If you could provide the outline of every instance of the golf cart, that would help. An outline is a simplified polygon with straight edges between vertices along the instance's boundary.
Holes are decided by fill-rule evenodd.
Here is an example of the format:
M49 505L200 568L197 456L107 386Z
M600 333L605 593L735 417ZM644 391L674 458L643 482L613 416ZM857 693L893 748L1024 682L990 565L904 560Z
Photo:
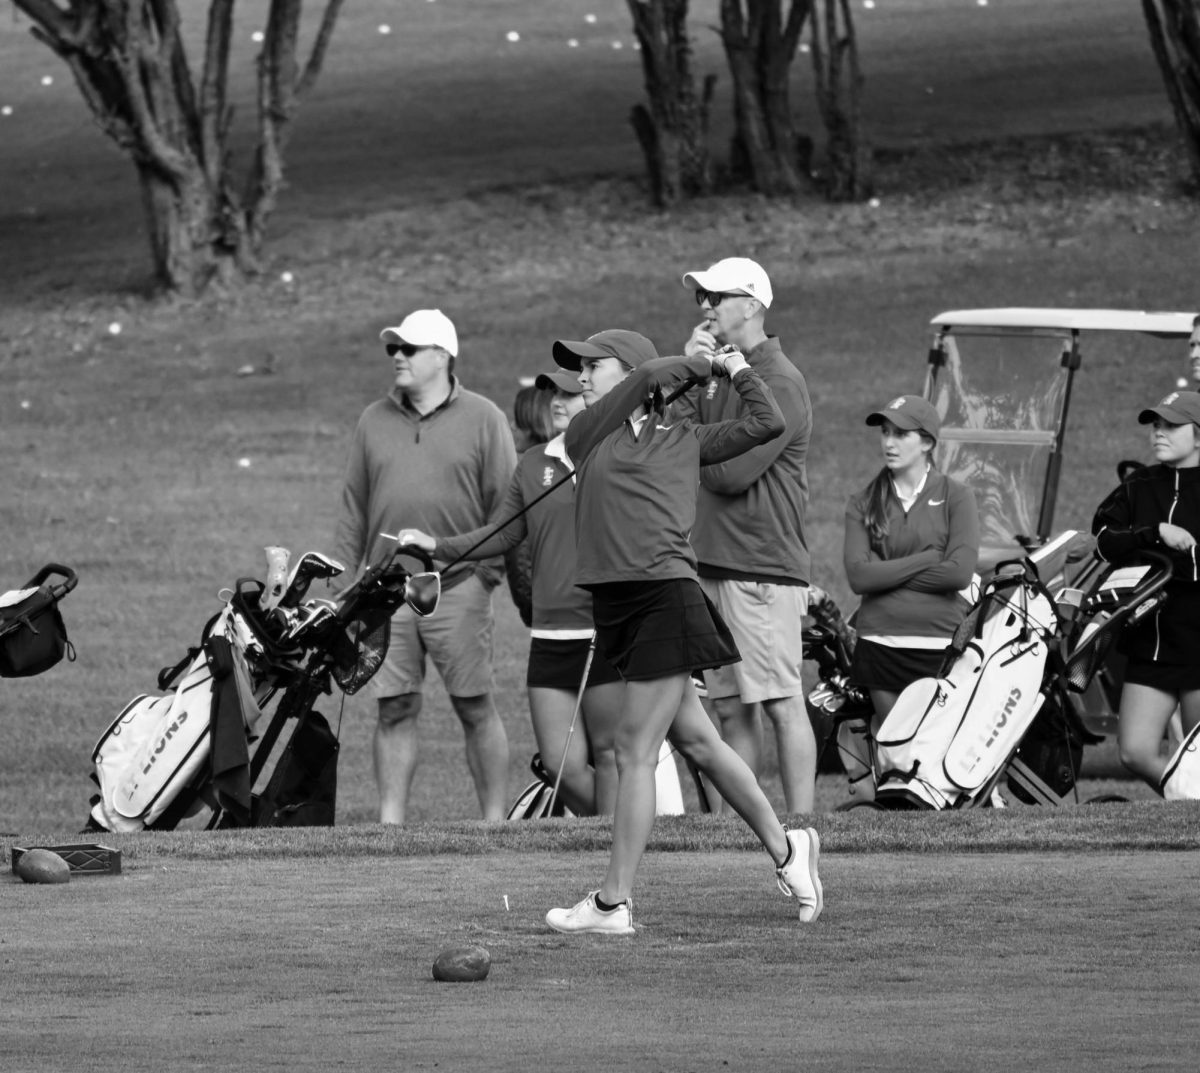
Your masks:
M935 459L941 471L973 488L980 511L981 537L979 572L986 577L999 563L1021 557L1050 542L1062 471L1068 414L1076 377L1083 367L1089 341L1099 333L1122 333L1164 340L1161 386L1164 395L1181 371L1195 314L1188 312L1150 312L1098 309L1001 308L950 311L935 316L924 393L937 407L944 421ZM1101 735L1115 733L1120 681L1119 658L1112 656L1077 700L1077 709L1088 731ZM1044 582L1084 589L1100 569L1085 539L1064 564L1064 576L1043 576ZM1114 413L1114 425L1123 419Z

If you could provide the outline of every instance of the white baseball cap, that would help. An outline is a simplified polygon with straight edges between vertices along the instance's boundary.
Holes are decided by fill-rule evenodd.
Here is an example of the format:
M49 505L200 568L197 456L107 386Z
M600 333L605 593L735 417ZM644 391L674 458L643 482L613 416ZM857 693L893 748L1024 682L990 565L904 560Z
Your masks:
M442 348L452 356L457 358L458 348L458 338L454 325L447 316L438 309L420 309L408 314L398 326L385 328L379 336L384 342L405 343L417 346L434 346Z
M686 288L716 292L733 293L742 292L759 300L765 308L769 308L773 298L772 287L766 272L757 262L747 258L730 257L718 261L705 270L689 272L682 277L682 283Z

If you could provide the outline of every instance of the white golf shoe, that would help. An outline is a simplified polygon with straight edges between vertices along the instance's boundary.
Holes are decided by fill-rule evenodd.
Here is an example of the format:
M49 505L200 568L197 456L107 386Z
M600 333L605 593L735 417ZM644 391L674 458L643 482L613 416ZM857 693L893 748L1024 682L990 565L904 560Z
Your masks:
M799 920L805 923L815 922L823 910L823 891L818 872L818 863L820 846L818 833L812 827L798 830L787 830L786 836L790 849L790 855L785 864L776 869L777 880L780 890L789 897L794 896L798 900Z
M609 911L601 910L596 904L597 891L593 891L572 908L553 908L545 915L546 923L554 930L567 934L582 933L620 935L631 935L635 933L632 921L631 898Z

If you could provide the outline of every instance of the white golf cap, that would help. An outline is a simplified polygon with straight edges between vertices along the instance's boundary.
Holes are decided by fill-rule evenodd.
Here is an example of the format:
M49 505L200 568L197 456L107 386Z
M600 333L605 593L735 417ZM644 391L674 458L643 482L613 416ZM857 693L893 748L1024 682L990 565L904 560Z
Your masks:
M773 297L772 287L766 272L758 263L748 258L730 257L718 261L705 270L689 272L682 277L683 285L691 289L728 293L744 293L758 299L765 308L770 307Z
M457 357L458 349L458 338L454 325L447 316L438 309L420 309L408 314L398 326L385 328L379 337L386 343L406 343L416 346L434 346L442 348L452 356Z

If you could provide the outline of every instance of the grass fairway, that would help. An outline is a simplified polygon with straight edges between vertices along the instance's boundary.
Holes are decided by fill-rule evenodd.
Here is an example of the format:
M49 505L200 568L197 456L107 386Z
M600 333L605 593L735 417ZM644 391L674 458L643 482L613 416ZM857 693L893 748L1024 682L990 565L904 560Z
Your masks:
M825 913L812 927L797 924L762 855L734 848L651 852L643 866L632 940L557 936L541 923L546 907L573 902L603 871L599 851L443 852L429 831L432 852L400 856L385 852L394 835L377 827L357 832L374 853L256 856L245 838L224 857L134 853L121 877L76 879L64 887L33 887L0 878L7 927L0 955L6 1071L213 1069L382 1069L522 1070L531 1065L588 1070L971 1070L996 1068L1105 1071L1193 1069L1190 1003L1200 977L1195 961L1195 855L1146 849L1105 853L838 852L838 844L859 844L852 824L826 832ZM494 964L483 984L436 983L429 969L442 946L469 942L486 946ZM488 839L477 823L457 834L480 850ZM737 837L734 825L711 822L708 838Z

